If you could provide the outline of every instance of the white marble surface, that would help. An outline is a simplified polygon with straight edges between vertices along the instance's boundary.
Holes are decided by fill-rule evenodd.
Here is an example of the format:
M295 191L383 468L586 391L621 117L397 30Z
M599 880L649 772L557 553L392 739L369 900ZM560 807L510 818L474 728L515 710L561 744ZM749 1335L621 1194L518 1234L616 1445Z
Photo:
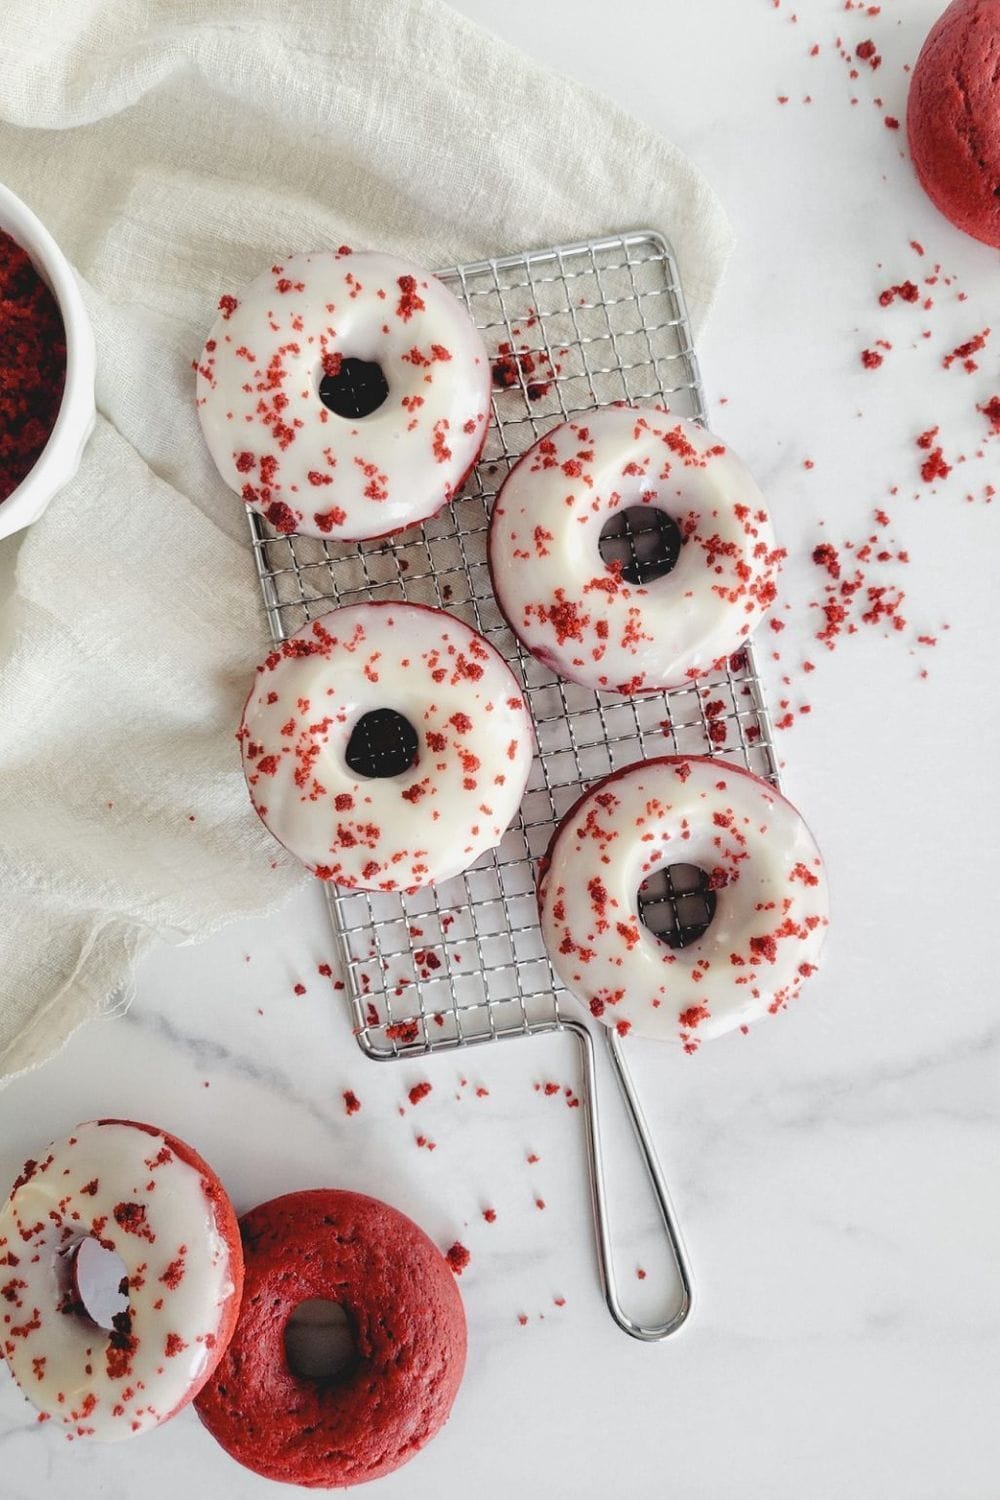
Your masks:
M836 918L826 966L793 1013L686 1058L648 1044L631 1049L693 1258L699 1302L687 1328L666 1346L639 1347L614 1329L600 1301L591 1239L580 1113L532 1089L543 1078L576 1083L574 1048L562 1037L377 1068L354 1047L342 999L315 970L331 953L319 898L309 891L277 918L231 930L202 948L159 952L144 963L132 1011L80 1034L50 1065L0 1094L0 1181L46 1139L97 1113L148 1117L193 1141L221 1172L240 1209L286 1189L325 1184L368 1189L413 1214L443 1247L459 1237L473 1254L461 1283L470 1322L470 1367L450 1425L415 1462L371 1492L391 1496L638 1496L948 1500L1000 1496L998 1100L1000 1033L995 1000L997 796L993 561L1000 510L980 498L1000 453L975 405L1000 392L996 338L973 373L941 367L942 354L1000 317L997 254L953 233L922 198L886 114L904 117L905 75L938 0L885 0L877 17L825 0L752 0L547 0L461 0L459 8L552 64L589 81L679 142L710 175L738 227L740 244L701 349L717 426L756 468L791 556L783 590L790 608L769 673L773 700L787 670L793 709L805 699L813 710L780 737L790 795L807 810L830 865ZM70 1443L33 1420L5 1371L0 1372L0 1494L4 1500L214 1494L241 1500L284 1492L234 1466L187 1412L157 1433L114 1449ZM882 504L911 560L872 582L900 580L912 629L889 636L866 626L830 655L816 642L814 543L864 537ZM624 1207L623 1278L639 1305L655 1306L661 1260L627 1142L613 1129L610 1144ZM920 483L916 435L938 422L947 457L968 456L935 491ZM936 261L958 282L927 289L935 308L877 305L882 287L930 273ZM832 42L839 33L852 48L871 35L885 61L853 83ZM882 337L893 344L880 371L862 370L858 352ZM435 1091L400 1117L407 1087L426 1075ZM343 1088L355 1088L364 1108L346 1119ZM916 633L937 635L937 647L910 647ZM438 1143L433 1154L414 1145L419 1130Z

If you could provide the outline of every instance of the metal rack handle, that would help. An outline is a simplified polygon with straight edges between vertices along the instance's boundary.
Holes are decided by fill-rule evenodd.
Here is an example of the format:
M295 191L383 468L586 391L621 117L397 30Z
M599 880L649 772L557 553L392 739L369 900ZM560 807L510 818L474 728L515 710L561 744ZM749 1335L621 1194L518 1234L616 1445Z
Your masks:
M618 1085L655 1199L662 1226L681 1285L681 1297L676 1311L663 1323L645 1325L628 1316L619 1299L614 1260L600 1130L600 1113L594 1040L588 1027L578 1020L562 1018L562 1027L575 1035L581 1050L589 1172L600 1276L607 1306L617 1326L632 1337L645 1343L664 1340L682 1327L691 1310L693 1297L689 1265L668 1190L647 1123L623 1051L621 1040L613 1029L606 1029L607 1045Z

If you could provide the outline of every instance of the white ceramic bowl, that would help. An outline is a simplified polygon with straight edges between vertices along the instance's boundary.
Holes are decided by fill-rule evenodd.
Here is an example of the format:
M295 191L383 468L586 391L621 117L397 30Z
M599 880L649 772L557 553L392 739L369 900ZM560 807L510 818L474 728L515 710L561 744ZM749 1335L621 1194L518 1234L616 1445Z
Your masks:
M59 304L64 325L67 351L67 366L64 392L56 422L45 446L31 471L5 501L0 502L0 538L10 535L37 520L52 498L75 474L95 421L95 350L92 329L71 267L48 231L32 211L8 189L0 183L0 228L23 247Z

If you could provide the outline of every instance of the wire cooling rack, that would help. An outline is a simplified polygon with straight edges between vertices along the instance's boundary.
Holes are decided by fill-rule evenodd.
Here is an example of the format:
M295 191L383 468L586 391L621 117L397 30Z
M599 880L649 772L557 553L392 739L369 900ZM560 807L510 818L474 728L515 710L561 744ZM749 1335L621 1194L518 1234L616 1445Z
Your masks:
M720 756L778 783L769 717L750 643L743 645L720 676L668 693L632 699L594 692L561 680L523 651L502 618L490 586L486 556L489 507L513 463L539 437L560 422L614 402L665 403L677 416L705 420L704 396L673 251L660 233L645 230L450 268L437 275L462 300L487 343L494 370L493 418L480 463L457 500L426 524L361 546L275 534L257 514L249 514L254 551L271 633L279 641L332 608L361 601L402 599L447 609L484 634L509 662L524 688L536 726L538 749L519 816L499 846L461 876L407 896L326 888L359 1044L371 1058L387 1059L558 1030L575 1030L582 1045L599 1256L608 1305L621 1327L640 1339L663 1338L682 1322L690 1302L690 1283L666 1190L615 1032L604 1033L656 1195L682 1284L681 1306L672 1318L652 1328L633 1323L618 1303L607 1224L591 1032L571 1000L565 1008L542 942L535 903L535 866L560 818L588 783L635 760L672 753ZM640 568L644 539L627 531L609 550Z

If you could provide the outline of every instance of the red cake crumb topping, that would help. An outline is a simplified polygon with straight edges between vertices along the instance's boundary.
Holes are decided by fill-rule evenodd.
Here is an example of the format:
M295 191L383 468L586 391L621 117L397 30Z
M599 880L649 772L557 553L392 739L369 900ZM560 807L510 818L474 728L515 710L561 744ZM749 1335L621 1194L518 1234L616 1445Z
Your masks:
M37 271L26 251L0 229L0 503L7 499L32 470L51 434L61 406L65 381L67 353L62 318L56 299Z
M961 361L963 367L967 373L973 373L978 369L978 365L970 356L983 350L992 330L987 327L967 341L957 346L948 354L943 357L942 364L945 369L950 368L954 363Z
M456 1241L445 1254L445 1258L453 1271L457 1275L461 1275L471 1260L471 1253L464 1245Z
M554 378L561 368L557 361L554 365L544 351L532 350L525 342L515 348L508 340L498 345L498 357L491 367L493 384L500 389L509 389L523 382L529 400L537 401L549 392Z
M425 311L425 304L419 294L415 278L411 275L405 275L397 279L400 293L397 309L397 315L405 322L409 321L415 312Z
M991 431L995 434L1000 434L1000 394L993 397L983 405L977 407L978 411L982 412L990 422Z
M419 1034L418 1022L410 1021L392 1023L385 1028L385 1033L388 1039L407 1043L415 1041ZM374 1022L368 1024L377 1024L377 1014Z
M927 458L922 462L920 472L925 483L930 483L937 479L946 479L951 472L951 466L945 461L942 448L936 445L929 453ZM919 439L918 446L929 446Z
M114 1207L114 1217L120 1228L126 1233L154 1243L155 1237L147 1222L145 1205L134 1202L122 1202Z
M879 295L879 304L884 307L890 305L897 297L906 302L913 303L918 301L920 296L919 288L911 281L907 280L901 284L889 287Z

